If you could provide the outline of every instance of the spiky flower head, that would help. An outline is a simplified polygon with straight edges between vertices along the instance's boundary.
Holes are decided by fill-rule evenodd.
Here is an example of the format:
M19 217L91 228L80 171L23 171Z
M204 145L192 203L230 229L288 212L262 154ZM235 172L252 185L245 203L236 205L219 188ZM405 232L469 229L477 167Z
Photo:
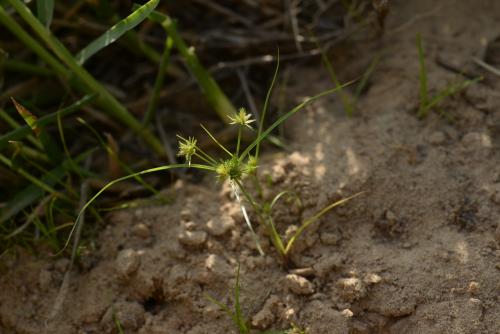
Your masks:
M234 117L228 116L231 120L230 124L235 124L241 126L239 127L243 127L245 126L251 129L253 128L249 125L256 120L251 120L251 115L247 113L245 108L240 108L238 113L235 113Z
M237 180L241 180L247 174L246 167L235 155L231 158L223 161L217 166L216 171L220 180L223 181L227 179L232 180L230 181Z
M245 167L246 173L247 174L251 174L255 173L255 172L258 167L258 158L254 156L250 155L249 154L248 159Z
M189 166L191 166L191 160L192 156L196 153L196 146L197 140L193 137L188 137L188 139L182 138L180 138L179 143L179 151L177 155L178 156L184 156L186 161L188 162Z

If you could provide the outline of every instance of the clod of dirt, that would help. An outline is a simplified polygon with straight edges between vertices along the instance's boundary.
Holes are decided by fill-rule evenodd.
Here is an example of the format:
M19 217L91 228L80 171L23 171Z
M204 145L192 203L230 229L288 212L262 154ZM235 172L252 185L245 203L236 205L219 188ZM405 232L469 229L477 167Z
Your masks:
M467 290L471 295L477 295L479 293L480 285L478 282L473 281L469 283Z
M320 234L320 238L321 242L325 245L332 246L337 244L340 239L340 238L338 235L338 234L331 232L324 232Z
M368 274L364 277L363 282L367 285L371 285L380 283L382 281L382 277L381 277L378 275L373 273L369 273L371 274Z
M366 294L366 289L364 283L358 278L353 277L349 278L339 279L337 282L337 286L339 290L339 293L344 300L351 302L358 299L362 297Z
M234 220L231 216L225 215L221 215L223 216L216 216L209 220L206 224L207 231L212 235L215 236L219 236L223 235L228 232L231 228L233 228L235 224Z
M43 291L47 291L49 288L52 282L53 278L52 279L52 274L50 271L43 269L42 269L39 274L38 279L39 285L41 290Z
M335 254L333 255L325 255L318 259L316 263L312 267L314 271L316 276L321 278L325 278L328 274L332 272L336 269L340 268L340 267L342 263L342 258L339 254Z
M340 312L335 310L329 305L317 300L315 300L308 304L303 310L301 314L303 321L307 324L305 330L308 333L318 333L341 334L349 334L349 327L350 319L346 317Z
M194 231L184 230L178 234L178 239L183 245L191 247L199 247L203 245L206 241L207 239L207 233L204 231Z
M149 227L145 224L144 223L140 223L135 225L132 227L132 234L140 238L145 239L149 238L151 234Z
M279 305L280 301L279 297L275 295L271 295L266 301L261 310L257 314L252 317L251 323L253 327L263 330L268 328L275 320L277 306Z
M136 251L132 249L125 249L120 251L115 261L115 267L118 272L124 277L129 277L137 271L139 267L141 262L140 258L140 254Z
M433 145L439 145L443 144L446 140L446 134L441 131L436 131L429 135L429 136L427 139L428 142Z
M286 277L286 286L294 293L300 295L309 295L314 293L315 289L314 284L304 277L294 274L288 274Z
M476 132L469 132L463 136L462 141L463 145L467 148L471 149L480 148L488 148L492 146L491 138L486 133Z
M70 260L66 258L60 258L62 259L58 259L54 264L54 269L60 273L65 273L69 266L70 262Z
M105 330L105 332L110 333L116 331L116 324L115 320L120 323L120 326L125 330L135 330L141 327L145 321L144 316L145 311L142 305L136 302L118 302L109 307L101 320L101 324Z
M500 204L500 183L497 183L492 186L492 191L491 200L497 204Z

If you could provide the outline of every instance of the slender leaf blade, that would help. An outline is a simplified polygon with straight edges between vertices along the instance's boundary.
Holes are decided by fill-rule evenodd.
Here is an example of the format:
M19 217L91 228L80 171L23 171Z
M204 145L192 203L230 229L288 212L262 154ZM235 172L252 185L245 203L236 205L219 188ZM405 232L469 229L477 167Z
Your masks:
M37 5L37 16L40 22L47 28L49 27L52 21L54 8L54 0L38 0L36 1Z
M134 11L130 15L123 19L113 26L102 35L93 41L76 55L77 64L82 65L92 56L115 41L128 31L134 28L149 16L159 3L159 0L151 0Z

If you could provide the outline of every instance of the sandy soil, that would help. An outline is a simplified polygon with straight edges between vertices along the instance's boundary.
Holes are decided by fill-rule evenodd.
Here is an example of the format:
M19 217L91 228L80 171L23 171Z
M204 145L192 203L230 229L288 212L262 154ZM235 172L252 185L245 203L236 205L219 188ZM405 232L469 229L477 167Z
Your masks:
M391 1L392 11L387 20L388 34L379 41L364 42L352 52L356 63L366 63L378 51L387 49L366 94L361 98L354 118L345 117L337 98L326 98L293 118L285 128L291 139L289 152L266 156L264 168L272 183L268 190L291 189L300 194L304 207L281 205L276 216L281 232L332 201L360 191L367 192L327 216L300 240L293 255L293 268L284 269L268 244L264 243L265 257L259 256L227 186L217 187L208 178L205 185L193 185L178 181L168 192L177 198L172 205L121 211L108 217L106 227L95 242L97 251L85 255L71 274L66 297L60 306L55 300L69 262L66 258L55 261L22 253L3 261L0 282L0 333L117 333L113 318L114 313L127 333L236 333L236 329L226 315L204 297L206 293L231 305L237 262L241 262L241 304L254 329L288 329L292 322L311 333L437 333L500 333L500 99L498 78L473 64L472 57L485 58L495 65L493 40L499 35L500 1L478 1ZM457 78L453 66L473 75L482 74L487 79L445 102L441 108L456 119L451 122L433 112L424 121L415 117L418 100L418 61L414 35L420 31L425 42L430 89L438 90ZM331 87L328 76L314 68L296 69L288 95L302 98Z

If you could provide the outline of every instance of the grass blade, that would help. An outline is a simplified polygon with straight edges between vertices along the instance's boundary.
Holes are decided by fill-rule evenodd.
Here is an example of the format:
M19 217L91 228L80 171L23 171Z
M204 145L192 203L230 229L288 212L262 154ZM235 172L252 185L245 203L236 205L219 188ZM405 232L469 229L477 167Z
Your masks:
M279 50L278 48L277 63L271 84L267 92L266 97L263 108L262 114L259 121L258 136L262 133L265 117L267 113L269 101L278 76L279 70L280 61L279 56ZM259 142L256 147L255 156L257 158L259 157L260 143L261 142Z
M93 41L76 55L76 60L79 65L82 65L93 55L114 42L124 34L135 27L148 17L152 11L156 8L159 3L159 0L151 0L132 12L129 16L120 21L113 26L102 35Z
M95 103L113 117L142 137L156 153L162 156L165 154L164 149L161 143L151 132L144 128L140 122L132 115L128 111L117 99L88 72L78 64L66 47L46 29L41 24L33 15L29 8L20 0L7 0L41 39L45 42L54 53L68 68L65 67L19 26L9 15L0 4L0 22L10 30L22 41L52 67L62 76L77 88L87 93L99 93ZM80 80L68 80L72 75L76 76Z
M193 49L187 46L184 40L177 31L176 23L168 16L157 11L152 11L149 18L154 22L160 23L167 33L172 39L174 45L181 55L187 67L196 79L205 96L207 101L225 124L229 124L229 116L232 116L237 113L236 109L228 98L223 92L217 83L207 70L202 65Z
M37 7L37 16L40 22L48 29L52 21L54 8L54 0L38 0L36 1Z
M58 113L62 117L66 116L79 110L84 106L90 103L96 98L96 94L92 94L85 96L81 99L69 106L59 111L45 116L40 118L37 122L38 126L45 126L51 123L56 121ZM0 136L0 150L6 147L9 143L9 141L20 140L32 133L30 126L24 126L16 129L4 135Z
M297 238L301 235L303 231L313 223L315 222L325 214L334 208L345 203L350 200L364 193L365 192L361 192L335 202L331 204L324 208L313 216L304 221L294 234L290 240L289 240L285 249L285 256L289 252Z
M148 108L143 121L143 125L148 125L154 117L158 102L161 88L163 85L166 69L168 66L171 52L173 45L173 40L168 35L165 42L164 50L161 58L158 72L155 80L152 94Z
M351 84L353 80L342 85L315 95L306 99L301 103L283 115L255 139L242 153L239 158L241 162L245 158L255 146L264 139L277 127L284 122L293 115L311 103L323 97L331 94Z
M77 226L81 216L88 207L105 191L115 184L120 182L131 178L135 178L141 175L174 169L179 168L196 168L198 169L214 171L214 167L210 166L203 165L197 164L174 164L172 165L167 165L153 168L134 173L114 180L108 183L103 187L83 206L75 220L75 223L72 229L64 246L57 254L59 254L66 249Z
M5 208L0 213L0 224L14 216L39 199L44 196L45 192L41 187L32 183L23 190L15 195L7 204ZM67 166L66 161L61 164L47 173L37 180L48 187L52 187L66 175ZM80 162L92 152L90 151L83 153L74 160Z

